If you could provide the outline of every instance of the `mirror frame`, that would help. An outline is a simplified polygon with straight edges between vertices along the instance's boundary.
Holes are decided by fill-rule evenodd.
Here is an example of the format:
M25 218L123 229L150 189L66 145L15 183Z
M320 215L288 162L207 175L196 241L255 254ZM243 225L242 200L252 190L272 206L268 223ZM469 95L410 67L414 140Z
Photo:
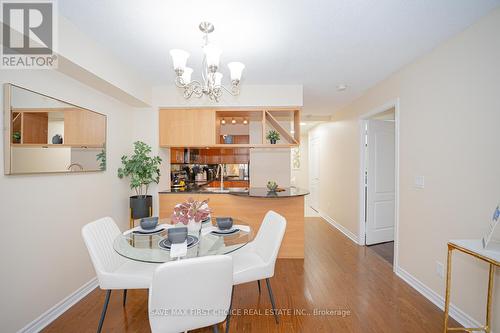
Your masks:
M102 170L98 170L60 171L47 171L23 173L13 173L11 166L11 137L12 115L11 103L12 97L12 87L16 87L47 98L50 98L59 102L84 110L95 113L104 117L105 128L104 139L104 148L106 151L107 143L107 117L106 115L84 107L41 93L35 91L12 83L5 83L3 89L4 101L3 105L4 119L4 124L3 128L4 134L4 175L25 175L48 174L77 174L86 173L103 172L107 170L107 166ZM75 148L80 148L82 147L75 146ZM106 152L106 160L107 158L107 150Z

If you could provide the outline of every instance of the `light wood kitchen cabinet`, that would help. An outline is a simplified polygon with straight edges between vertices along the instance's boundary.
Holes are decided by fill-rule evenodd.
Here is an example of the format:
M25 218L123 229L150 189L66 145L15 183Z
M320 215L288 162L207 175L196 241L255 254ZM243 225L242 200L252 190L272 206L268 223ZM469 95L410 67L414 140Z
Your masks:
M79 110L64 110L64 143L68 145L93 146L103 146L105 142L106 126L106 119L103 115L87 110L77 109Z
M215 110L192 109L183 109L179 110L167 109L160 109L159 114L160 147L193 147L197 146L201 147L214 145L216 140L216 114Z

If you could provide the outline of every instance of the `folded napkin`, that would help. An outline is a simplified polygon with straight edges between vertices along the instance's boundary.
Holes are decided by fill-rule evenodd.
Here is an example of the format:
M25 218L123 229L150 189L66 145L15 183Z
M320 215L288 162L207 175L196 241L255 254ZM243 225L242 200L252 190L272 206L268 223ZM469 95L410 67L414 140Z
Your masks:
M206 235L212 232L213 231L215 231L220 230L215 226L207 226L201 230L202 235ZM250 232L250 226L244 225L234 225L233 224L232 229L239 229L239 230L247 233Z
M182 257L187 255L187 239L182 243L172 244L170 250L170 256L171 258L175 258Z
M172 227L172 225L166 224L160 224L156 226L155 229L151 230L145 230L140 227L140 225L133 228L125 231L124 233L123 231L123 235L127 235L135 231L158 231L162 229L167 229L171 227ZM145 235L147 235L146 233Z

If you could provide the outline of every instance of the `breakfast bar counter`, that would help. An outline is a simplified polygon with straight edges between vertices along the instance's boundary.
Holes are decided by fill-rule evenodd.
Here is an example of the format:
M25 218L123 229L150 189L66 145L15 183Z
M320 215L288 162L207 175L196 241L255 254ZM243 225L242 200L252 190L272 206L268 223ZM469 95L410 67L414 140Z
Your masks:
M281 258L304 258L304 196L309 193L305 190L292 187L280 192L268 193L267 188L250 188L246 190L241 189L225 192L212 190L208 191L202 188L186 190L185 191L169 190L159 192L160 210L160 218L170 217L173 211L175 205L186 201L190 198L197 200L202 200L209 199L209 206L212 212L212 216L219 217L228 216L246 221L256 233L266 213L270 210L272 210L285 217L287 221L287 225L285 234L278 257Z

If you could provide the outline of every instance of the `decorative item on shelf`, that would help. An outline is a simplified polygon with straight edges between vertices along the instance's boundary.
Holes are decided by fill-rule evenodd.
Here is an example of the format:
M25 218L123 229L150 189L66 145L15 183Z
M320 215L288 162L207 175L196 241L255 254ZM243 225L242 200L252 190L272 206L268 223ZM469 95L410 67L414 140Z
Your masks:
M171 217L173 224L182 224L188 227L188 230L192 233L198 233L201 229L202 221L206 220L210 214L210 210L208 206L208 199L201 201L197 201L192 198L190 198L185 202L175 206L174 211Z
M172 57L174 70L176 74L175 84L180 88L184 89L183 96L187 99L194 95L199 98L206 94L212 100L218 102L222 96L223 92L225 91L234 96L239 95L241 75L245 65L240 62L232 62L228 64L231 78L231 87L227 88L221 84L223 75L219 70L219 64L222 51L217 47L209 42L208 35L214 31L214 25L209 22L201 22L198 28L204 33L203 44L203 50L202 71L201 73L202 81L191 80L193 69L186 66L189 53L183 50L178 49L174 49L170 51Z
M233 136L231 135L223 135L224 143L225 144L233 144Z
M274 181L268 181L267 183L267 187L270 192L276 192L276 191L278 187L277 183Z
M21 132L19 131L14 131L12 135L13 143L20 143L21 141Z
M493 251L500 252L500 239L495 239L494 237L496 228L499 223L500 217L500 203L499 203L494 210L492 218L489 224L489 227L487 232L482 239L482 244L484 249L487 249Z
M280 134L275 130L269 130L266 137L270 142L272 144L276 144L277 141L280 140Z
M52 138L52 144L62 144L63 142L63 137L59 134L55 134Z
M118 178L130 177L130 188L136 192L136 195L130 197L131 222L131 227L133 227L133 220L151 216L152 214L152 196L147 194L149 186L153 182L159 184L161 158L157 156L149 156L151 152L151 147L145 143L137 140L134 144L134 154L129 157L125 155L121 158L123 167L118 169Z

